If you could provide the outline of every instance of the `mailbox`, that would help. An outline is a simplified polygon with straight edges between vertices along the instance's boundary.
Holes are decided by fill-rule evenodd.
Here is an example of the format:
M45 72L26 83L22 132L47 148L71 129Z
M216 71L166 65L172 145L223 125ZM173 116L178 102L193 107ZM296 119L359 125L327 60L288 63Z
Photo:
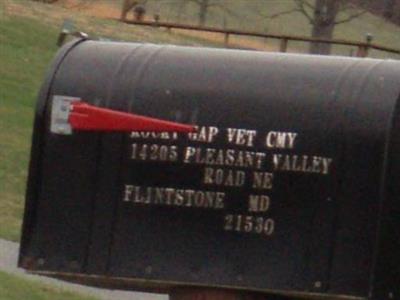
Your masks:
M202 286L238 289L285 295L294 299L400 299L400 117L399 106L400 84L400 63L396 61L252 52L246 51L88 41L76 41L63 47L58 54L40 92L36 113L19 265L33 272L98 286L151 291L167 291L178 286ZM153 125L135 127L136 115ZM88 110L96 115L88 118Z

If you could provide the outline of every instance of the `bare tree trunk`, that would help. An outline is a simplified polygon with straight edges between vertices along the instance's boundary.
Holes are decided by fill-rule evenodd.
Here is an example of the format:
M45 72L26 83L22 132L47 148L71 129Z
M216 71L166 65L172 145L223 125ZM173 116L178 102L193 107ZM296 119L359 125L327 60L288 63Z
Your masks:
M124 0L123 3L121 13L121 20L126 20L127 18L127 14L131 11L134 6L138 4L137 1L133 0Z
M384 0L383 16L387 19L391 19L392 18L394 14L395 0Z
M312 33L312 37L315 38L332 39L335 25L331 24L332 25L314 26L313 25ZM317 43L311 43L310 48L310 53L314 54L329 55L331 52L331 44L327 43L319 43L315 42Z
M206 22L206 19L208 11L209 4L209 0L201 0L199 4L199 26L204 26Z
M314 13L312 33L312 38L332 39L334 30L336 17L339 9L340 4L339 0L316 0ZM315 54L320 54L329 55L331 51L331 44L327 43L311 43L310 48L310 53Z

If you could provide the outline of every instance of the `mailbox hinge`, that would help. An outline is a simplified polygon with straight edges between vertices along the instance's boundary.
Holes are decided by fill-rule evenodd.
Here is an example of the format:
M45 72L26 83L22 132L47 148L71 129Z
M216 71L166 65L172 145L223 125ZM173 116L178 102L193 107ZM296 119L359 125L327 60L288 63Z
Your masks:
M82 100L79 98L60 95L54 95L53 98L52 105L51 118L50 131L53 133L65 135L72 135L72 129L71 125L69 121L69 117L72 110L72 103L78 101Z

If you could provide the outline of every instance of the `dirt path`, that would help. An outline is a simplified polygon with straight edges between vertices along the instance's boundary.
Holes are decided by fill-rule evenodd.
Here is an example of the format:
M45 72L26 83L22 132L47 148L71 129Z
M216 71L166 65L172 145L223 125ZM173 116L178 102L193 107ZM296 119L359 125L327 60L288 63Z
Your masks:
M46 277L28 274L23 270L16 267L17 266L18 252L19 244L0 239L0 270L8 273L17 275L28 279L46 283L58 287L68 290L85 294L91 295L100 299L107 300L168 300L168 296L155 294L141 293L119 291L95 288L69 283Z

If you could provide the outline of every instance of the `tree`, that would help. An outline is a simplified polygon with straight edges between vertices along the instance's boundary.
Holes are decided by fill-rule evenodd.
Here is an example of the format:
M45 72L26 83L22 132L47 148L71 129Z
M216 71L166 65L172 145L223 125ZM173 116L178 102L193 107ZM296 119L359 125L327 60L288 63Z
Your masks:
M334 30L336 25L349 22L367 12L367 8L372 0L293 0L294 6L287 10L268 15L264 14L261 11L257 12L262 18L273 19L287 14L300 13L308 20L311 25L311 36L316 39L331 40L333 37ZM331 51L331 44L319 42L315 42L310 44L309 52L315 54L323 54L328 55ZM342 15L345 17L338 18Z
M122 4L121 15L120 19L122 20L126 20L128 13L132 11L137 6L145 6L147 2L147 0L124 0Z
M384 7L383 8L383 16L387 19L391 20L394 14L394 12L396 1L394 0L384 0L383 3Z
M133 0L124 0L122 4L121 15L121 20L126 20L127 16L127 15L138 3L137 1Z
M366 10L354 6L350 1L342 0L316 0L314 4L312 4L306 0L295 0L295 11L302 13L308 20L312 26L311 36L314 38L325 39L332 39L334 31L336 25L348 22L360 16L366 12ZM320 43L316 42L310 44L310 53L315 54L323 54L328 55L331 51L331 44L327 43ZM347 16L341 19L338 18L339 13L347 10ZM360 2L368 2L366 0Z
M205 25L207 20L207 16L209 12L209 9L213 7L219 9L224 12L229 14L229 15L237 17L237 13L229 8L229 3L233 0L227 0L229 1L223 0L182 0L185 1L189 1L197 5L199 9L198 14L198 22L199 26L203 26Z
M203 26L205 25L208 12L208 9L212 6L216 4L211 0L189 0L194 3L199 7L198 18L198 22L199 26Z

